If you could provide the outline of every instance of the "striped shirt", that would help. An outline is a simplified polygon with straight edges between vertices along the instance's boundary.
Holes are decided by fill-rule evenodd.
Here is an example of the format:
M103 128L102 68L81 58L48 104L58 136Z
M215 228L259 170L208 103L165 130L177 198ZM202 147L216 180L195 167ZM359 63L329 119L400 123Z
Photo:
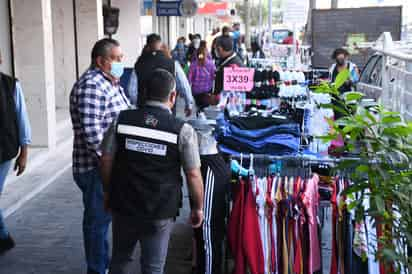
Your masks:
M129 108L130 104L119 83L113 83L101 70L95 69L88 69L75 84L70 95L70 111L74 133L73 156L73 173L83 173L91 170L97 167L99 158L101 155L101 151L100 147L104 134L111 124L121 111Z

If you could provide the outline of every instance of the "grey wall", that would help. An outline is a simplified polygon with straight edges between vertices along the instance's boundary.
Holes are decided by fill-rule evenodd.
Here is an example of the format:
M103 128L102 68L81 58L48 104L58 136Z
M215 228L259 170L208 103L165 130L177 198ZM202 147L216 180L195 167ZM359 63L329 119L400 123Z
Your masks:
M359 33L366 33L366 39L370 42L375 41L384 32L391 32L392 36L394 40L400 40L401 28L402 11L401 7L374 7L372 8L340 9L318 10L313 10L312 22L313 26L312 33L312 48L314 52L312 63L314 67L329 67L332 61L330 58L334 49L345 46L348 34ZM368 56L372 52L368 52L362 55L356 55L351 58L361 69L366 63Z
M61 108L67 108L69 105L69 97L70 91L76 79L75 49L74 32L73 6L72 1L62 0L54 0L51 2L52 8L52 20L53 34L54 56L55 81L56 103L56 107Z

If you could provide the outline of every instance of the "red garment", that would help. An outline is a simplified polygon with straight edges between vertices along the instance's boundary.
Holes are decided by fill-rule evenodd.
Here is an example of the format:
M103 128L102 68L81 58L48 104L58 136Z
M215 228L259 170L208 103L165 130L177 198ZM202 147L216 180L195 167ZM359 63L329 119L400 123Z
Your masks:
M244 226L243 233L243 249L251 274L265 274L265 264L263 250L263 246L260 231L258 215L256 208L256 202L252 191L251 184L248 184L246 197L245 202L244 216L243 225Z
M229 245L235 260L235 266L233 274L242 274L246 273L246 264L245 257L243 251L242 245L243 239L243 228L244 230L243 220L245 204L245 183L241 180L236 186L236 190L235 197L231 214L229 218L228 225L228 239Z
M286 45L293 45L293 36L289 36L283 40L283 44ZM296 42L297 48L299 48L299 42L297 39Z
M241 180L238 185L232 210L228 226L228 239L231 250L235 258L235 268L232 274L245 274L248 265L251 274L264 274L264 263L263 248L261 239L257 212L256 211L256 203L252 192L251 185Z

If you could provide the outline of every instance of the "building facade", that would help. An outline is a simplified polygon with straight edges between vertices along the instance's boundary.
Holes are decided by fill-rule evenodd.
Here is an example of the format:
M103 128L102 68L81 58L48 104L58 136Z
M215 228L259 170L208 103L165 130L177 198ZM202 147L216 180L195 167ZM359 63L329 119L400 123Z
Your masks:
M160 17L152 16L146 16L142 11L143 0L0 0L0 49L2 53L3 61L0 70L16 77L20 80L25 94L29 115L33 130L33 146L46 147L53 149L57 142L57 126L60 116L68 118L69 93L75 81L90 66L90 53L94 42L104 37L103 5L110 5L120 9L118 31L113 37L119 41L124 52L126 66L132 67L140 54L148 32L154 31L160 33L166 43L173 47L178 36L186 36L191 32L204 32L209 31L204 24L205 18ZM201 30L196 27L202 26Z

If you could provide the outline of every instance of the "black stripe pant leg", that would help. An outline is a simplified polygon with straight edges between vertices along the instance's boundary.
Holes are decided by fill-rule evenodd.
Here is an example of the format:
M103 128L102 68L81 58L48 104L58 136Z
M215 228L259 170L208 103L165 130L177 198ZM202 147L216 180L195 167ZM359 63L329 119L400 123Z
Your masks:
M203 226L200 228L195 230L195 234L197 249L198 271L199 274L222 274L222 263L223 243L225 232L226 200L226 192L229 179L226 167L223 161L212 161L214 162L204 161L204 157L202 157L202 174L204 182L205 191L204 214L205 220ZM208 156L209 160L213 156Z

